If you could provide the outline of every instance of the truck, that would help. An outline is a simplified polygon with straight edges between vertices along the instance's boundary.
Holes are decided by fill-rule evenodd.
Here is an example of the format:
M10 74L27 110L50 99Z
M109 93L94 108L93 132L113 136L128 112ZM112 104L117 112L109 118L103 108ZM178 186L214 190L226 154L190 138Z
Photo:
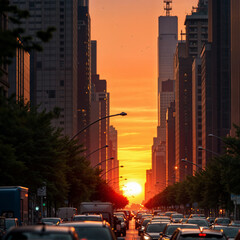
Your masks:
M27 225L28 223L29 212L28 203L28 188L27 188L20 186L3 186L1 187L0 188L0 216L2 216L8 218L17 218L19 223L19 225Z
M80 214L101 214L104 220L105 220L112 226L114 226L113 207L112 203L108 202L102 202L96 201L98 202L82 202L80 205Z
M72 221L74 216L75 216L77 212L77 208L71 207L60 207L62 208L58 208L57 215L60 218L64 220L62 221Z

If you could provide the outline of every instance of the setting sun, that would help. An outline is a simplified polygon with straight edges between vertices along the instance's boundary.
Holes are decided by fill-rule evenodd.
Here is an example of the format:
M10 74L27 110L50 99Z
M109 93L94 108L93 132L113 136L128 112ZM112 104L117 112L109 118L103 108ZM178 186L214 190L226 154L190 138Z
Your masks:
M123 187L122 189L123 191L125 196L134 196L138 195L142 192L142 188L141 185L136 182L128 182L130 183L126 183Z

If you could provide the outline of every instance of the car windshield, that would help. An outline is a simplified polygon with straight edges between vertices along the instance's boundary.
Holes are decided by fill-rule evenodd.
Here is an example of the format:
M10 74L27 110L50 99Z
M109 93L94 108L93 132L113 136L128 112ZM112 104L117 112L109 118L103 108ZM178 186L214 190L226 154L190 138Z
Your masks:
M96 240L112 240L112 237L110 232L108 228L102 227L86 227L88 226L81 227L77 227L75 226L76 231L78 235L79 239Z
M164 228L165 228L166 224L151 224L147 226L146 232L160 232L158 233L163 232Z
M175 225L173 226L168 226L168 227L165 234L168 235L172 235L174 231L178 228L184 229L182 228L197 229L198 227L199 226L191 225Z
M187 235L182 235L180 236L180 240L203 240L207 239L216 240L226 240L226 239L223 235L209 234L202 234L202 236L199 236L199 234L185 234Z
M15 226L15 220L6 220L6 229L9 229L10 227Z
M41 222L50 222L55 223L55 224L59 222L59 219L46 218L41 220L43 221Z
M229 219L217 219L217 221L215 222L220 223L228 223L226 224L230 223L230 220Z
M214 230L218 230L220 231L222 230L227 237L230 238L235 238L235 237L237 234L239 230L239 228L235 227L228 227L224 228L214 228Z
M198 226L207 226L208 228L209 225L207 221L205 220L200 220L190 219L188 222L188 223L200 225Z
M42 240L72 240L72 236L70 234L60 233L62 234L56 233L50 233L44 232L46 233L40 232L42 233L28 232L14 232L10 234L9 234L6 240Z
M83 216L79 217L74 217L74 219L72 220L77 221L101 221L101 218L97 216L93 217L95 216Z

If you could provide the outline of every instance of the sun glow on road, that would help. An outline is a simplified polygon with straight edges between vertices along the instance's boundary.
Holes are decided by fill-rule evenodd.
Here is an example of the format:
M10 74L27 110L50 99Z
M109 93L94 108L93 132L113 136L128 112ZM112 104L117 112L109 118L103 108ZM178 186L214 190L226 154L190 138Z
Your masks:
M139 195L142 191L142 189L141 185L136 182L129 182L125 184L122 188L123 191L125 196L130 197Z

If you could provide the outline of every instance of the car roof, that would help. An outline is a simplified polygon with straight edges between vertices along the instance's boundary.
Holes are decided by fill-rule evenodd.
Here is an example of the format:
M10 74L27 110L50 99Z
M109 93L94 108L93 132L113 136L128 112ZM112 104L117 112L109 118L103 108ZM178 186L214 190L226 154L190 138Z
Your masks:
M30 226L20 226L11 230L11 232L44 232L55 232L68 233L76 230L71 226L61 227L57 226L45 225L32 225Z
M179 229L180 232L181 230L181 234L193 234L197 233L195 234L202 233L211 234L222 235L223 233L219 231L207 229L203 229L199 228L201 229Z
M76 217L84 217L88 216L95 217L101 217L101 214L81 214L73 216Z
M98 221L100 222L96 221L86 221L80 222L75 221L71 222L61 223L60 226L72 226L76 227L74 226L78 227L76 226L92 227L105 227L110 225L105 221L102 222Z

